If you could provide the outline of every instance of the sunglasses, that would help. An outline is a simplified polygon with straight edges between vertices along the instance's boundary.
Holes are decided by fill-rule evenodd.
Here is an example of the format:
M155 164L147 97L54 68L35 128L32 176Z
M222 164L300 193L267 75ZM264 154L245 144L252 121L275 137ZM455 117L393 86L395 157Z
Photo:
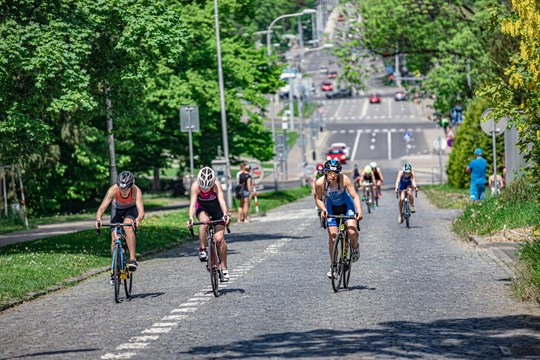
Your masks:
M327 171L326 174L329 175L337 176L339 173L334 171Z

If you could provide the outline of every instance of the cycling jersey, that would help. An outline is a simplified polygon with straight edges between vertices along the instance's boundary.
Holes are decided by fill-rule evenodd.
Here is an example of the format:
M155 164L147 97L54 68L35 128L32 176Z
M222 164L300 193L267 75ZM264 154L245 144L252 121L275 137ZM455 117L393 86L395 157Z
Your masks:
M412 186L412 182L413 176L407 177L404 175L407 173L403 172L398 185L398 190L406 190L407 188Z
M128 196L125 199L121 194L120 189L118 189L116 194L113 200L113 202L112 206L116 208L117 209L126 209L132 207L136 205L136 200L133 196L133 188L131 188Z
M208 192L204 192L200 189L197 196L196 211L196 216L199 217L200 213L203 212L207 213L211 220L218 220L223 218L223 213L221 207L219 203L217 194L212 187Z
M136 206L136 200L133 196L133 188L131 188L129 194L126 198L122 197L120 190L119 188L112 201L111 212L111 223L122 222L126 218L130 218L134 220L138 217L138 210Z
M342 181L343 177L340 175L338 178L338 182L334 187L330 187L327 183L324 195L326 196L326 205L327 211L329 215L342 215L353 216L355 213L355 209L354 202L352 198L348 192L343 186ZM327 219L327 226L331 227L332 226L337 227L337 223L336 219Z
M375 176L375 180L379 181L380 179L381 181L381 177L379 173L378 168L372 168L374 176Z

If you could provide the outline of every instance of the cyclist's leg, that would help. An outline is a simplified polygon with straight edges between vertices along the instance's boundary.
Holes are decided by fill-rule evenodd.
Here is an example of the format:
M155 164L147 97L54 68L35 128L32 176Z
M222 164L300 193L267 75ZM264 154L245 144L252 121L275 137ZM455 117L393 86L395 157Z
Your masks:
M111 208L111 212L110 223L115 223L122 222L124 215L125 211L121 209L117 209L113 202L113 204ZM114 233L114 228L110 227L111 239L111 256L113 255L116 236L115 231Z
M127 244L130 255L130 261L136 260L136 237L132 227L125 227L126 239ZM134 207L127 209L125 214L124 223L129 224L133 224L138 215L138 211L135 205Z
M375 200L375 185L373 182L370 186L371 196L372 202L376 201Z
M333 246L333 245L336 239L338 231L337 220L333 218L327 218L326 220L327 224L328 240L328 244L329 254L331 262L332 264ZM335 215L330 201L327 201L326 206L328 214L329 215Z
M409 198L410 205L411 211L414 212L416 211L412 211L414 208L414 201L412 185L407 188L407 194Z
M399 204L398 206L399 210L399 214L400 224L402 220L403 203L405 199L405 192L403 189L399 188L398 187L399 193Z
M227 270L227 245L224 236L224 226L222 225L216 225L215 227L215 231L214 235L220 258L222 270Z
M200 249L206 249L207 231L207 225L200 225L199 232ZM198 208L196 212L196 216L200 222L207 221L211 220L210 219L208 214L207 211L201 208Z

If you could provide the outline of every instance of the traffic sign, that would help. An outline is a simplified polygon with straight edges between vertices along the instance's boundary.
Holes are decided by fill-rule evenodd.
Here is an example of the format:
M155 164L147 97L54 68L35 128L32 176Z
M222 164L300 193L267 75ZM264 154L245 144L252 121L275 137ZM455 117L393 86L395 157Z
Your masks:
M263 179L264 175L264 170L261 164L257 162L250 162L249 164L251 168L251 172L252 178L254 183L257 184Z
M198 106L180 106L180 124L181 132L187 132L194 131L198 132L200 130L199 125L199 113Z
M411 133L409 131L405 131L403 134L403 139L407 142L409 142L411 137Z
M447 143L443 137L439 136L436 137L433 142L433 146L434 150L439 151L443 151L446 149L447 145Z
M500 118L496 123L490 115L494 108L489 108L483 112L481 116L482 120L480 124L482 129L486 134L491 136L494 132L496 136L502 134L506 130L509 118L507 116ZM488 121L484 121L487 117Z

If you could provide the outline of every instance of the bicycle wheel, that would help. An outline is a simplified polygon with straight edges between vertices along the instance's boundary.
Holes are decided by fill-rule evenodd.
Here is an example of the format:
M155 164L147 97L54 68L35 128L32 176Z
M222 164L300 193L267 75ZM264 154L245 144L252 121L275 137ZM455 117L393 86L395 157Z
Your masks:
M124 267L123 268L124 273L123 280L125 294L128 299L131 297L132 281L133 273L130 273L128 270L125 251L122 251L123 263Z
M344 243L344 247L345 247L342 252L342 255L344 263L343 286L344 288L348 288L349 281L350 279L350 275L352 264L352 245L348 235L346 235Z
M117 243L114 247L113 257L114 256L113 274L114 286L115 302L119 304L119 297L121 281L121 249L120 247Z
M366 199L366 204L368 211L368 213L371 213L371 200L369 195Z
M217 252L217 247L215 241L212 236L209 241L209 245L208 247L209 251L208 262L208 268L210 271L210 275L213 293L214 293L215 297L219 297L219 258Z
M339 290L342 279L343 273L344 268L343 268L342 250L343 239L342 234L338 234L334 244L333 250L332 263L332 286L335 293Z
M410 224L409 220L410 216L410 212L409 201L405 201L403 205L403 216L406 223L406 227L409 228L410 228Z
M378 188L377 187L375 194L375 203L378 208L379 206L379 195L380 193Z

